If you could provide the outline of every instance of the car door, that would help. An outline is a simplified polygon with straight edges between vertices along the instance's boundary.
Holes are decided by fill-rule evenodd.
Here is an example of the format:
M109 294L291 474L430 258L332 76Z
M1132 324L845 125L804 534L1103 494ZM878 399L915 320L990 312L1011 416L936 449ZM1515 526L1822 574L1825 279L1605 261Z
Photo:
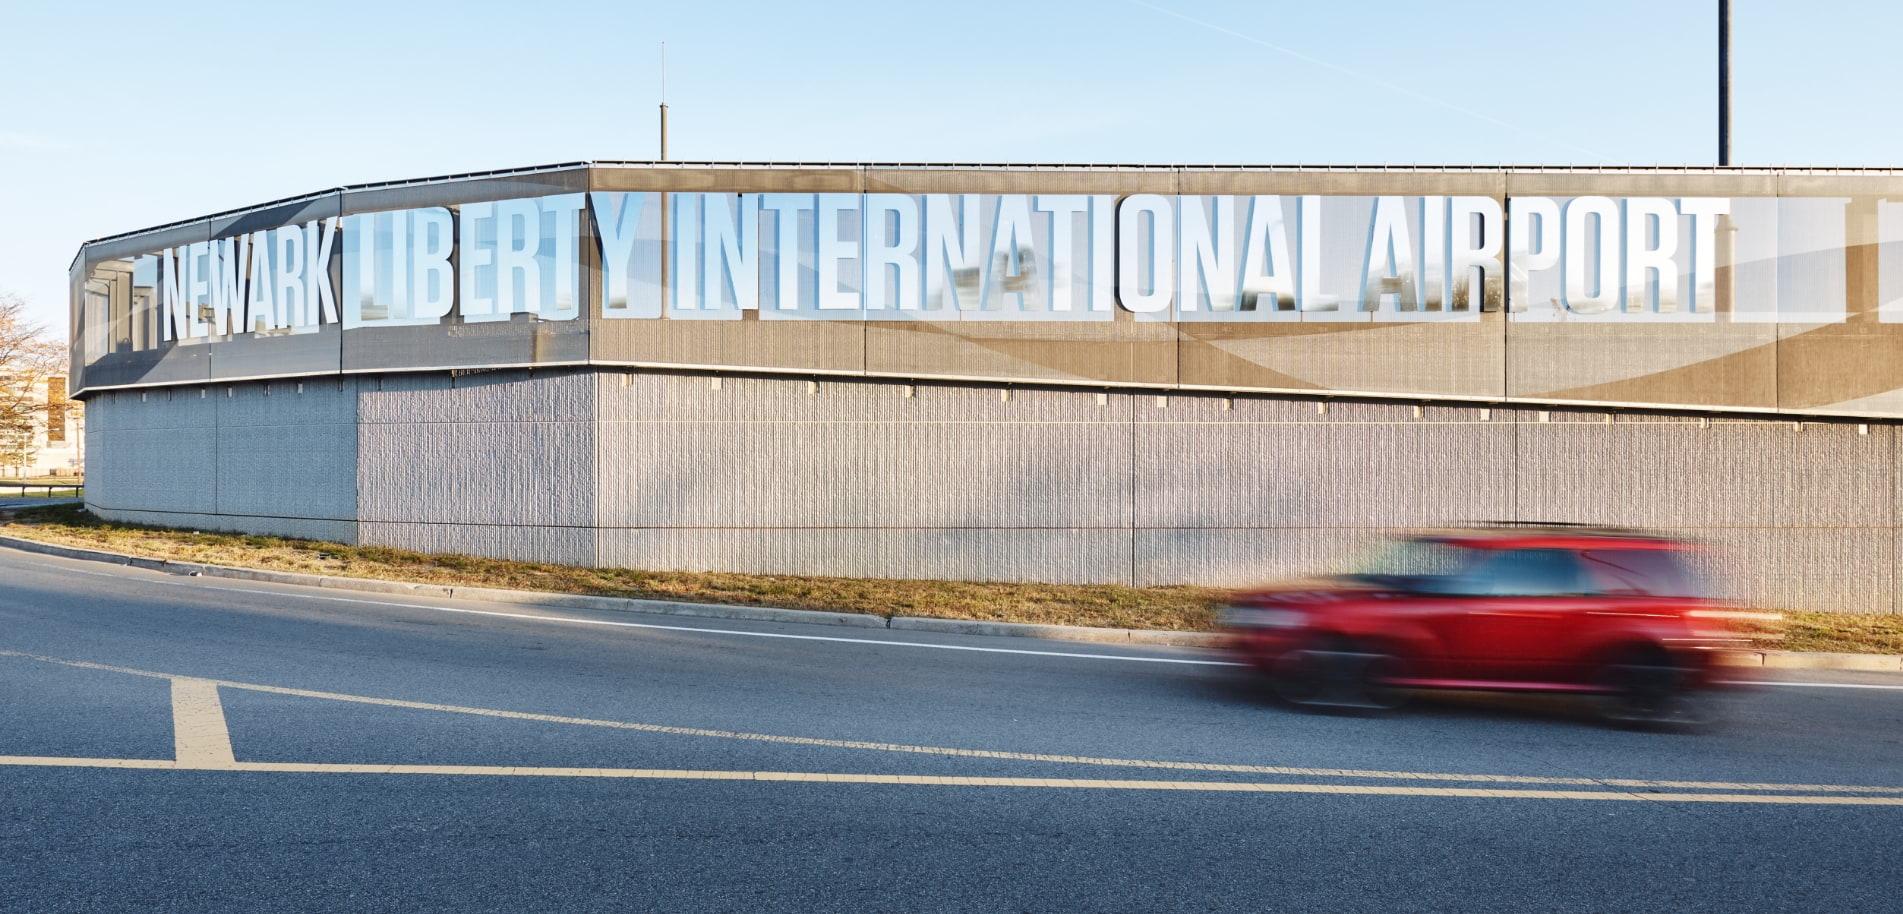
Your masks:
M1570 654L1588 613L1600 607L1604 599L1596 596L1584 569L1572 550L1553 548L1501 549L1457 576L1444 618L1449 630L1444 640L1459 665L1467 669L1467 678L1519 681L1551 681L1559 677L1557 668Z

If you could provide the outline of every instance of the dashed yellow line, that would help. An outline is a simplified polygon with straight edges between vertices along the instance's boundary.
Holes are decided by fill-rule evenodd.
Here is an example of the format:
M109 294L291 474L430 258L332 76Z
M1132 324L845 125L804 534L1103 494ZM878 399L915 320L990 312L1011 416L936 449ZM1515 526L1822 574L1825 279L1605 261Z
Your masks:
M1839 805L1903 805L1903 786L1846 785L1570 777L1372 770L1187 762L1026 753L791 736L594 719L422 702L193 677L3 650L0 656L171 681L179 761L0 756L0 764L315 773L491 775L801 781L855 783L1055 787L1097 789L1156 789L1551 799L1677 800L1691 802L1782 802ZM221 688L398 708L664 734L867 751L1077 765L1306 778L1484 783L1601 788L1590 791L1191 781L1065 779L623 769L474 766L409 766L242 762L234 761L217 691ZM1846 794L1851 796L1796 796L1792 794ZM1627 794L1622 790L1676 791Z
M1620 791L1507 788L1473 788L1304 783L990 777L803 772L494 766L329 764L323 763L237 762L222 764L194 764L181 761L155 760L0 756L0 766L120 768L185 771L620 779L695 781L743 781L917 786L1004 787L1039 789L1066 789L1508 799L1858 806L1903 806L1903 797L1714 793L1710 792L1638 793Z

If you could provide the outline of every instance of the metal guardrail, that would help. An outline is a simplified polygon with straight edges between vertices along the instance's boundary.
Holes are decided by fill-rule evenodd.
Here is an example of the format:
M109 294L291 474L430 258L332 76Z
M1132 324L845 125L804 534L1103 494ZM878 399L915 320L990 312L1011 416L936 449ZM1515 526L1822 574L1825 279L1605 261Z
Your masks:
M7 494L10 489L23 496L32 494L34 490L44 490L44 494L48 497L53 497L56 491L65 491L70 492L72 497L80 497L83 493L84 486L83 481L69 484L49 483L32 483L16 482L0 480L0 496Z

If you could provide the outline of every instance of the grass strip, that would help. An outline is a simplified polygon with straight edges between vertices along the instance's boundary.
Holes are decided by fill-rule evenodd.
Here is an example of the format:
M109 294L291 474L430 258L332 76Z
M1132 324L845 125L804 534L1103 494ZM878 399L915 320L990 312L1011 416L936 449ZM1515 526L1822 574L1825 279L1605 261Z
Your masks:
M1137 588L1125 586L843 578L715 572L674 572L566 566L242 534L196 532L100 520L75 503L19 509L0 518L0 533L39 541L179 561L423 583L502 588L570 594L762 606L882 615L1137 629L1208 631L1215 627L1216 608L1230 591L1218 588L1183 586ZM1768 628L1758 647L1794 651L1903 654L1903 615L1836 613L1784 610L1782 624Z
M256 535L196 532L100 520L76 504L21 508L0 522L0 533L45 542L164 559L315 574L341 575L421 583L473 586L614 597L748 605L899 616L1123 628L1202 631L1213 629L1216 605L1227 591L1211 588L901 580L580 567L445 554L427 554L377 546L357 546Z

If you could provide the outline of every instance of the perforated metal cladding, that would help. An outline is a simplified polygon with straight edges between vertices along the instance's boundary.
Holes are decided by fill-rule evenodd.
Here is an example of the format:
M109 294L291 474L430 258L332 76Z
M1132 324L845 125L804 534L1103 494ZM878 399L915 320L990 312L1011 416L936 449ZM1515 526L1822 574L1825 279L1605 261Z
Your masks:
M110 517L204 529L243 530L531 560L648 568L881 577L1232 585L1319 571L1374 535L1398 529L1480 520L1590 522L1668 529L1711 545L1709 563L1734 597L1779 607L1892 612L1902 483L1894 426L1626 414L1574 411L1341 402L1312 399L564 369L380 376L329 384L256 384L102 395L91 404L89 501Z

